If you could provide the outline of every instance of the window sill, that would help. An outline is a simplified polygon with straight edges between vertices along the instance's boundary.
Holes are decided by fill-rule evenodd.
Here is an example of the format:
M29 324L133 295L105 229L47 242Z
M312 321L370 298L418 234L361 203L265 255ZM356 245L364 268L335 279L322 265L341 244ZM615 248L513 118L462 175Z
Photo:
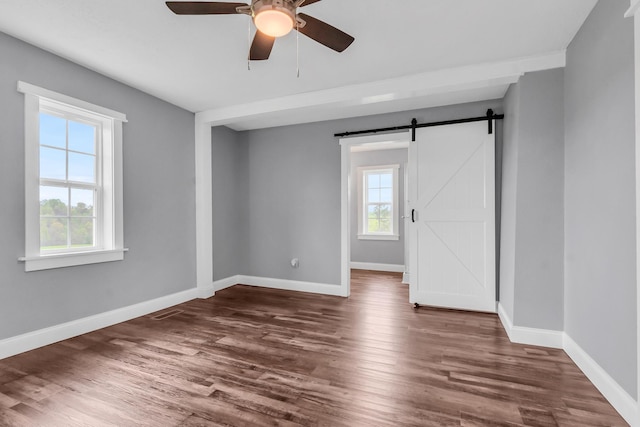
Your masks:
M46 255L31 257L22 257L17 260L25 263L25 272L60 268L74 266L92 264L124 260L124 252L128 252L127 247L122 249L94 251Z
M399 240L399 235L394 234L392 235L382 235L362 234L358 234L358 236L357 236L359 240L379 240L384 241L395 240Z

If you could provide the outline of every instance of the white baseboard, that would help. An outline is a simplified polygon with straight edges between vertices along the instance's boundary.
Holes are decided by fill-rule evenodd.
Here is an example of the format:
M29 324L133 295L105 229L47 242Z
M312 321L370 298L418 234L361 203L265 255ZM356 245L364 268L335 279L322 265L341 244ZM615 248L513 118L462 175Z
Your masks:
M405 269L405 265L387 264L378 263L360 262L355 262L351 261L350 264L350 268L354 269L369 270L374 271L397 272L404 273Z
M37 348L116 324L198 298L200 293L197 287L188 290L106 312L42 329L2 340L0 340L0 359L5 358Z
M235 275L235 276L228 277L220 280L215 281L213 284L213 288L216 292L227 288L233 286L242 282L241 277L243 276L239 275Z
M405 284L410 284L410 273L408 272L403 272L402 283Z
M343 296L342 286L327 284L237 275L213 282L210 286L198 287L163 297L76 320L38 330L2 340L0 340L0 359L2 359L93 331L155 312L198 298L205 299L213 296L215 292L237 284L244 284L261 287Z
M342 287L339 285L289 280L283 279L277 279L242 275L238 276L241 284L245 284L248 285L274 289L289 290L338 296L344 296Z
M563 348L563 341L564 333L561 331L557 331L525 327L515 326L503 306L499 302L498 307L498 315L511 342L561 349Z
M628 423L632 426L639 425L637 420L640 420L640 410L636 401L568 335L564 332L514 326L512 321L503 306L498 304L498 315L509 338L513 342L524 344L556 348L563 349L586 376Z
M197 288L198 296L199 299L207 299L214 296L216 291L215 286L214 288L215 283L213 283L207 286L201 286Z
M638 404L606 371L581 348L570 336L564 333L564 350L569 356L610 403L631 426L636 425L640 416L639 411Z

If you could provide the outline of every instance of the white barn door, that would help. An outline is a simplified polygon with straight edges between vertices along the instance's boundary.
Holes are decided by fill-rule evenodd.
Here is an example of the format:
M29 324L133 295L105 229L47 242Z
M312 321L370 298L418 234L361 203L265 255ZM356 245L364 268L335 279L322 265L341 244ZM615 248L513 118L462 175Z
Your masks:
M410 144L409 153L410 189L409 195L411 230L409 234L410 244L410 302L423 305L492 312L496 312L495 247L495 176L494 163L495 139L493 134L489 134L487 121L416 129L416 142Z

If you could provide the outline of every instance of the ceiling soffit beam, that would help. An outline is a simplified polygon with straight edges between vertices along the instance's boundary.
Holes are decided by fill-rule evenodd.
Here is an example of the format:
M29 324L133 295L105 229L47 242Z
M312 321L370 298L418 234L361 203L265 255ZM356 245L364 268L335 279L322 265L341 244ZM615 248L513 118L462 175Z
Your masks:
M501 85L516 82L523 73L564 67L566 63L566 50L547 54L504 61L452 68L421 73L402 77L283 97L202 111L196 114L196 122L214 125L223 125L251 118L297 111L304 109L317 109L318 107L343 108L347 109L374 104L382 105L386 103L390 104L399 100L430 96Z
M635 15L640 9L640 0L630 0L630 6L629 10L625 13L625 17L631 17Z

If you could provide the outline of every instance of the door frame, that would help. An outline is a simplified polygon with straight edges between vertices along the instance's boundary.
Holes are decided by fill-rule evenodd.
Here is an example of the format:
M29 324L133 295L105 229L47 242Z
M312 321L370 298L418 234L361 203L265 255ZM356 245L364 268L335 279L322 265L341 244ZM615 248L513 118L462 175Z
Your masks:
M346 138L339 139L339 143L341 148L341 272L340 295L347 298L350 294L350 274L351 252L351 235L354 225L351 223L349 209L351 205L354 195L351 194L351 148L355 146L386 143L400 145L404 146L411 141L411 131L406 131ZM410 255L405 253L405 259Z

